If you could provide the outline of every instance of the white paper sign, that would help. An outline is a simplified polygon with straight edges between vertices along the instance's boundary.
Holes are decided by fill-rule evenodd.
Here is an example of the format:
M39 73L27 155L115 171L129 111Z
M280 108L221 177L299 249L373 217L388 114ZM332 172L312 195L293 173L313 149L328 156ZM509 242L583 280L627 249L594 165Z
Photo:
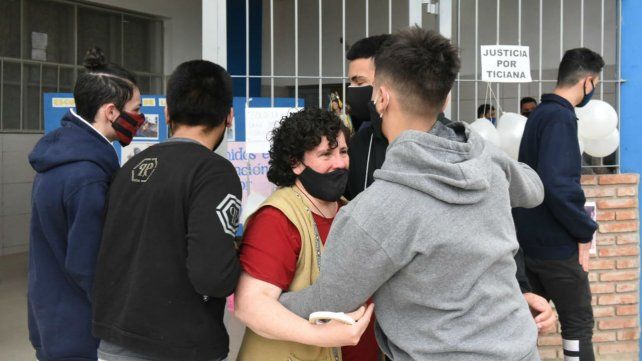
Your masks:
M299 110L295 108L259 107L254 108L250 107L245 109L246 141L247 153L268 153L270 146L269 139L271 132L277 123L285 116L292 112Z
M529 46L497 45L489 45L481 47L482 81L504 83L514 83L531 82L531 77L529 51Z

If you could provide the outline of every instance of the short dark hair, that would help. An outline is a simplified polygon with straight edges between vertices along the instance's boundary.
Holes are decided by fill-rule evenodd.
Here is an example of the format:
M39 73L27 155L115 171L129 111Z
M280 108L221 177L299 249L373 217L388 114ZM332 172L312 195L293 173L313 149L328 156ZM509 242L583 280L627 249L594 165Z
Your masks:
M537 102L535 98L531 97L523 97L520 101L520 107L524 105L525 104L529 103L533 103L537 104Z
M113 103L118 110L122 111L126 103L132 98L134 91L134 87L137 87L136 78L132 73L116 64L108 62L103 51L99 48L95 47L88 50L85 56L84 63L85 71L80 74L75 84L73 92L77 114L88 122L93 123L99 108L105 104Z
M477 110L477 118L481 118L482 117L488 112L492 110L495 110L495 107L489 104L483 104L479 106Z
M447 38L434 31L422 29L416 25L395 33L375 57L375 83L382 81L389 84L403 96L399 101L405 110L415 113L421 113L428 112L437 115L441 110L453 85L460 67L460 62L457 49Z
M277 126L272 131L269 166L267 177L269 181L278 186L289 186L293 185L297 177L292 170L293 166L302 161L305 152L313 149L321 143L323 135L327 138L331 148L337 148L339 135L342 132L347 142L349 138L349 130L335 114L329 111L313 107L309 107L282 118Z
M358 59L365 59L373 57L378 53L385 42L390 39L391 35L389 34L382 34L380 35L375 35L360 39L352 45L346 54L346 60L352 61Z
M575 85L580 79L588 75L596 75L600 73L605 64L603 58L597 53L587 48L577 48L566 51L559 65L557 81L557 86L566 87Z
M174 71L168 80L166 102L171 125L205 126L206 130L210 130L218 126L225 121L231 110L233 102L232 85L231 77L224 68L212 62L204 60L192 60L180 64Z

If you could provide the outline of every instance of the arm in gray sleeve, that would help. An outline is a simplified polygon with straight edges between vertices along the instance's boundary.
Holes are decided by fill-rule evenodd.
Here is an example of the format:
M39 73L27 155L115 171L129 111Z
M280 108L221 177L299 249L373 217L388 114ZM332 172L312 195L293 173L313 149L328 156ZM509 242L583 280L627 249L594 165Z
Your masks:
M533 208L541 204L544 199L544 188L541 180L536 172L526 164L518 162L506 157L508 166L506 172L509 183L509 191L511 207Z
M342 211L337 216L333 224L326 243L326 249L321 258L321 272L315 284L301 291L284 293L280 296L279 300L286 308L300 316L307 319L311 313L318 311L351 312L366 302L369 297L399 269L393 262L385 251L368 233L363 230L351 216Z

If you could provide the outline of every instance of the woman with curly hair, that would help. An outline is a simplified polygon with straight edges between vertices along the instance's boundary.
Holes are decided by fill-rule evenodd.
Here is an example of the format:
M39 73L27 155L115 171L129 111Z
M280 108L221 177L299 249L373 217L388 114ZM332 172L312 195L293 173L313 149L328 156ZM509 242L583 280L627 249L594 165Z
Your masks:
M347 181L349 162L346 141L350 132L337 116L328 111L308 108L283 118L272 134L268 179L279 187L248 220L241 250L241 261L244 271L235 294L235 315L248 325L238 357L238 361L249 360L279 361L290 360L341 360L341 350L335 347L356 345L361 335L367 331L356 353L362 355L352 360L376 360L378 351L370 319L374 307L362 308L348 315L359 321L353 326L333 321L326 324L314 325L286 310L277 300L282 293L303 289L314 283L319 273L319 262L331 224L340 207L345 204L342 197ZM366 356L373 353L374 359Z

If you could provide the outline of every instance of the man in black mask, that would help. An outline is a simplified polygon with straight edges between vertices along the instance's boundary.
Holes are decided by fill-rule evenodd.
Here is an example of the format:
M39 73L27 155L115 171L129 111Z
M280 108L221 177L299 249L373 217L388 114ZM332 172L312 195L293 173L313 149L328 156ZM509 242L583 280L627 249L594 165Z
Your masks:
M385 159L385 153L388 146L388 141L383 135L381 129L381 121L374 110L370 110L371 105L372 86L375 74L375 68L374 57L390 37L390 34L382 34L361 39L352 45L346 56L349 62L348 69L348 75L350 83L346 91L346 96L350 114L354 127L358 131L351 139L349 143L350 167L350 173L345 195L347 199L352 199L374 182L373 172L381 167ZM451 122L441 113L438 117L438 121L447 124Z

